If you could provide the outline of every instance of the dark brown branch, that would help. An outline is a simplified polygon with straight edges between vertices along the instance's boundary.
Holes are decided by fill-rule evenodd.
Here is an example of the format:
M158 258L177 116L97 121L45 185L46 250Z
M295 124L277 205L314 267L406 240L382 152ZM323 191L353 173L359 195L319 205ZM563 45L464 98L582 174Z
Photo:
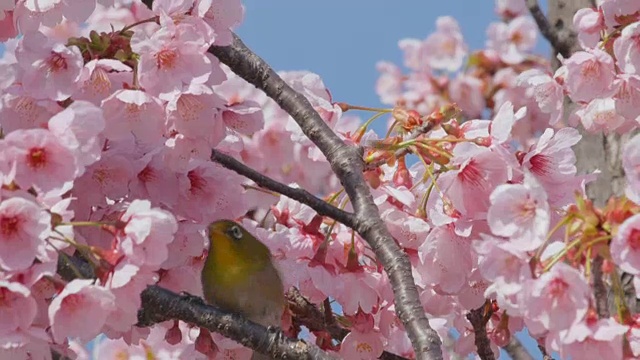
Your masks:
M412 275L411 265L408 258L391 236L382 220L371 195L369 187L363 176L364 165L362 149L346 145L328 126L305 97L286 84L266 62L246 47L239 37L234 34L234 42L229 46L213 46L208 50L238 75L261 90L272 99L296 121L306 136L321 150L344 187L354 209L356 221L353 228L367 241L384 267L389 277L395 297L395 304L399 318L403 323L414 348L417 359L442 359L441 341L436 331L431 328L419 298L419 294Z
M576 35L573 31L566 29L558 31L552 27L539 5L537 0L526 0L526 4L539 29L542 34L549 42L556 52L561 54L563 57L568 58L571 54L571 49L576 39Z
M141 293L142 307L138 313L139 326L150 326L167 320L176 319L216 332L258 352L269 355L274 358L293 359L337 359L337 358L321 350L317 346L303 342L305 341L288 339L279 328L272 327L268 328L250 321L239 315L224 312L215 307L206 305L199 297L179 295L161 287L153 285L148 287Z
M274 180L254 170L232 157L219 151L212 149L211 160L217 162L226 168L231 170L252 180L261 187L277 192L299 202L307 205L313 209L320 215L330 217L352 228L355 226L355 218L353 214L340 209L318 198L304 189L298 188L294 188Z
M206 305L202 299L191 295L179 295L158 286L153 285L148 287L141 293L142 305L138 313L138 326L144 327L165 321L175 319L199 326L218 333L254 350L274 357L288 359L320 359L333 360L337 358L323 351L315 345L306 343L302 341L286 338L278 328L267 328L247 320L238 315L222 311L215 307ZM94 271L86 261L77 257L59 256L57 272L66 280L70 281L78 277L89 278L95 277Z
M517 337L511 336L510 343L503 347L503 348L508 355L514 360L533 360L533 357L531 355L524 347Z
M554 360L552 356L548 355L548 354L545 347L539 344L538 343L538 347L541 352L543 356L543 360Z
M593 288L596 308L599 318L608 318L610 315L608 303L608 293L607 286L604 281L602 267L604 260L603 256L597 256L592 263L592 270Z
M333 315L331 319L327 321L325 314L312 303L305 298L296 288L291 288L286 295L289 308L294 315L294 322L303 325L313 332L320 331L325 331L329 333L333 339L342 341L349 331L339 326ZM378 359L385 360L408 360L401 356L384 351Z
M485 305L481 307L470 311L466 316L469 321L473 326L475 339L475 343L479 357L483 360L495 360L495 356L491 348L491 343L486 330L486 325L491 315L485 313Z

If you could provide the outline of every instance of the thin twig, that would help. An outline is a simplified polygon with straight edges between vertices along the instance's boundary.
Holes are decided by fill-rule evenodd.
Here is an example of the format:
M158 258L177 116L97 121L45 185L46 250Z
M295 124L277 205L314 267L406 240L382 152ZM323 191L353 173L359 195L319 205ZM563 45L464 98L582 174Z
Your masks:
M234 158L217 150L212 149L211 160L220 164L226 168L231 170L252 180L261 187L277 192L301 203L308 205L320 215L330 217L350 227L355 227L355 218L353 214L338 208L326 202L301 188L294 188L279 182L268 177L245 165Z
M563 57L568 58L571 54L572 41L575 41L575 35L572 30L567 29L568 33L562 35L552 27L539 5L537 0L526 0L526 4L539 29L542 34L549 42L556 52L560 53Z
M290 87L264 60L247 48L238 36L233 34L234 40L230 46L213 46L208 50L236 74L261 90L272 99L296 121L304 133L324 154L343 186L353 206L356 219L354 229L368 242L387 273L394 293L397 313L405 328L414 348L417 359L442 359L441 341L436 331L431 328L422 306L412 273L411 265L407 256L393 239L381 218L363 174L364 168L363 154L361 149L347 145L328 126L305 97Z
M552 356L548 355L548 354L545 347L539 344L538 343L538 347L541 352L543 356L543 360L554 360Z
M414 131L410 136L402 141L408 141L416 139L420 136L429 132L435 127L435 122L429 121L423 124ZM374 170L382 165L386 163L386 159L382 158L365 164L365 171ZM396 151L393 156L397 159L410 153L411 151L410 147L406 147Z
M610 315L608 303L608 293L607 286L604 281L602 267L604 260L603 256L597 256L592 263L592 274L593 282L594 290L593 288L595 298L596 308L599 318L608 318Z

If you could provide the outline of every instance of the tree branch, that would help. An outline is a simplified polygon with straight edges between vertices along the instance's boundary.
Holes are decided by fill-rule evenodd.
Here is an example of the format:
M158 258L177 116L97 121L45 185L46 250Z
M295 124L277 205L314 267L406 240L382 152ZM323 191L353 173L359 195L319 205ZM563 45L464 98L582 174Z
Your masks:
M391 236L382 220L363 175L364 165L362 150L345 144L327 125L304 96L287 85L266 62L246 47L235 33L233 43L228 46L213 46L208 50L238 75L261 90L272 99L296 121L304 133L324 154L348 195L355 211L356 222L353 228L372 248L388 274L395 297L395 304L398 315L405 327L418 359L442 359L441 341L436 331L431 328L419 298L419 294L412 275L411 265L408 258Z
M268 328L250 321L239 315L222 311L215 307L204 304L201 298L190 296L182 296L161 287L153 285L148 287L141 293L142 307L138 313L139 324L137 326L148 326L172 319L176 319L214 331L262 354L267 354L273 358L296 359L321 359L332 360L337 358L321 350L317 346L305 343L304 341L288 339L281 330L275 327Z
M485 315L485 304L479 308L471 310L466 316L469 321L473 326L475 339L475 343L479 357L483 360L495 360L495 356L491 348L491 344L486 331L486 325L491 315Z
M219 151L212 149L211 160L216 162L229 169L254 181L258 185L265 188L279 193L310 207L320 215L330 217L352 228L355 226L355 218L353 214L338 208L317 197L305 190L300 188L294 188L272 179L254 170L232 157Z
M604 281L602 267L604 260L603 256L597 256L592 263L592 275L594 291L594 295L596 306L596 310L600 318L608 318L610 315L608 303L608 292L607 287Z
M222 311L215 307L206 305L201 298L190 295L179 295L156 285L147 287L141 294L142 305L138 312L138 326L143 327L149 326L168 320L177 319L216 332L258 352L277 358L292 359L315 359L336 360L336 357L323 351L315 345L285 337L280 329L273 327L268 328L250 321L239 315ZM78 277L89 278L93 277L94 273L90 265L78 257L59 256L57 272L66 280L70 281Z
M306 326L311 332L321 331L325 331L329 333L333 339L342 341L349 331L339 326L334 316L329 322L325 317L322 311L316 307L313 303L309 302L296 288L291 288L286 295L289 307L294 315L294 320L300 324ZM381 360L408 360L405 358L395 354L384 351L379 358Z
M568 28L561 31L558 31L552 27L539 5L537 0L526 0L526 4L539 29L542 34L549 42L556 52L561 54L563 57L568 58L571 54L571 49L576 38L576 34Z

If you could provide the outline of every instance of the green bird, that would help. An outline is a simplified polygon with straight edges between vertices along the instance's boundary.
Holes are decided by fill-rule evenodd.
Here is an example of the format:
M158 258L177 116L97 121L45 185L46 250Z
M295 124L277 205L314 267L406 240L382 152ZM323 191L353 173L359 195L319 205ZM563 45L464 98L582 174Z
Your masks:
M260 241L240 225L230 220L220 220L209 224L208 229L208 236L210 243L208 254L202 272L201 278L205 300L210 304L227 311L239 314L252 321L265 326L280 326L282 314L285 306L284 287L279 273L273 263L269 249ZM268 360L272 357L254 352L251 360Z

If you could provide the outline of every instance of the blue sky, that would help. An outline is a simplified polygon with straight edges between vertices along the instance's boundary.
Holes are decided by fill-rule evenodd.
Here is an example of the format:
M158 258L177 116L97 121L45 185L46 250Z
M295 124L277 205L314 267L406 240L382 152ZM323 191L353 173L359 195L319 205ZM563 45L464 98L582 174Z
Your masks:
M369 0L326 0L320 1L286 0L269 1L261 0L244 0L246 11L245 21L237 31L245 43L277 70L308 70L319 74L333 94L334 100L367 106L381 106L374 88L378 74L375 68L376 61L387 60L401 65L403 56L397 46L399 39L411 37L423 39L433 31L437 16L451 15L458 20L469 48L473 50L484 47L487 24L497 19L494 12L494 2L490 0L407 1ZM521 335L536 360L542 358L533 341ZM539 38L536 52L549 55L549 49L545 40ZM0 55L4 48L0 43Z

